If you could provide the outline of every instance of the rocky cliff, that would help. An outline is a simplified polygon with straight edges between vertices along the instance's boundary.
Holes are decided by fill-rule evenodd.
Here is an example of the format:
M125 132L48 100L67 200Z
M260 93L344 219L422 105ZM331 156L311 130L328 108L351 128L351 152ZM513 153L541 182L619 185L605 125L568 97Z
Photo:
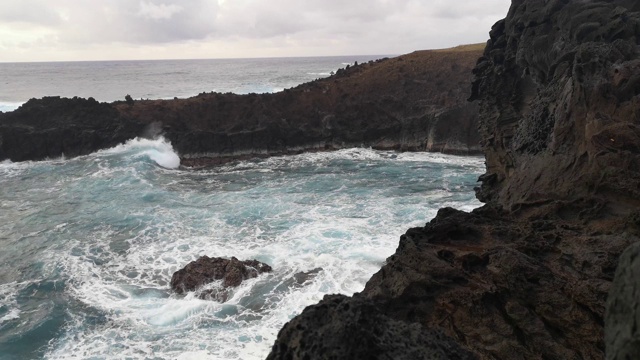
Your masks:
M133 101L105 104L90 100L50 98L32 100L13 112L0 115L0 160L9 159L15 161L84 154L148 133L163 133L172 143L187 165L214 163L245 156L268 155L359 146L387 149L433 151L461 154L480 153L477 128L477 104L466 101L470 93L471 71L484 46L469 46L440 51L422 51L394 58L371 62L339 70L336 75L301 85L278 93L238 95L233 94L207 93L188 99Z
M640 241L640 55L638 48L640 32L640 5L634 1L513 0L508 16L494 25L485 51L474 70L473 99L479 100L481 142L488 166L476 195L487 205L470 213L445 208L425 227L411 229L401 237L398 249L369 281L362 292L343 300L329 320L317 307L310 307L282 329L269 359L315 359L314 338L327 338L345 354L355 346L348 338L335 339L366 304L368 311L401 323L445 334L445 344L452 340L481 359L602 359L605 355L605 308L620 256L629 245ZM608 331L609 359L623 359L638 348L638 328L634 324L637 299L630 299L640 286L626 287L638 271L618 269L619 279L609 303ZM380 349L372 358L387 359L410 345ZM407 331L384 335L388 339L408 339ZM319 306L331 307L336 298L327 297ZM611 348L622 342L627 347L619 351ZM623 263L636 264L632 254Z

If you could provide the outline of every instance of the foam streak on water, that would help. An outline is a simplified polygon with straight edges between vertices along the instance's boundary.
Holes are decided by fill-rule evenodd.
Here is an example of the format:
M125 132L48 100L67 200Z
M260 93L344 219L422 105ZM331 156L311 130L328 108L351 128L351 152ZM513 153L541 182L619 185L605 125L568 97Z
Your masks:
M180 169L179 160L166 140L138 140L81 158L33 163L0 163L0 246L8 251L0 252L0 350L7 358L86 359L264 359L282 325L305 307L318 301L327 293L357 293L396 248L399 236L409 227L423 225L440 207L449 206L470 210L478 205L471 191L483 166L482 159L418 153L401 154L361 149L299 155L241 162L209 170ZM272 265L274 272L246 282L234 290L226 304L200 300L193 294L178 297L167 287L173 272L201 255L257 259ZM293 275L319 268L323 270L299 283Z

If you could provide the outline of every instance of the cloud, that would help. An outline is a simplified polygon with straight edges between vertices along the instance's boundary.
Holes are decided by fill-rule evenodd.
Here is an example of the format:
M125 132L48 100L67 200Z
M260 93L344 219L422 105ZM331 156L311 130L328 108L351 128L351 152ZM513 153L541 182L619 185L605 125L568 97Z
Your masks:
M143 1L140 4L140 9L138 13L138 16L155 20L164 20L171 19L175 13L181 12L184 8L181 6L173 4L168 5L166 4L155 4L151 2Z
M38 0L3 0L0 4L0 23L16 23L29 24L37 26L54 26L58 25L63 21L60 15L54 8L46 6L41 6L42 2Z
M0 9L0 61L18 57L12 51L20 44L20 57L27 56L29 44L34 57L57 53L88 57L119 58L132 56L149 58L170 56L175 57L218 57L365 54L395 54L420 49L453 46L463 43L482 42L488 38L488 31L493 23L506 15L511 0L351 0L91 0L1 0Z

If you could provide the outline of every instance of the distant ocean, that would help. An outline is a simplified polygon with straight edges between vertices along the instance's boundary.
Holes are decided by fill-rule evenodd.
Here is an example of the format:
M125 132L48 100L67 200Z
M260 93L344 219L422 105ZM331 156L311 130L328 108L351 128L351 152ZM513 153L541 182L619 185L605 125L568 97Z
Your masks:
M282 325L326 294L358 292L395 250L400 236L410 227L425 225L441 207L449 206L468 211L480 205L472 193L477 178L484 170L483 158L424 153L403 153L357 149L241 161L205 170L193 170L179 166L179 158L168 141L138 139L82 157L23 163L0 162L0 360L34 359L265 359ZM52 95L93 97L103 101L122 99L128 94L135 98L162 98L185 97L211 91L244 93L275 91L326 75L349 63L369 61L369 57L343 57L337 58L115 62L89 63L0 64L0 101L7 110L33 97ZM168 284L174 271L202 255L256 259L272 265L274 272L242 283L224 304L171 293ZM322 269L303 283L296 282L294 274Z
M0 111L11 111L31 98L39 98L44 96L83 97L92 97L99 101L110 102L123 99L128 93L135 99L167 99L191 97L203 92L231 92L239 94L277 92L315 79L329 76L331 72L357 61L360 63L381 58L385 56L342 56L336 57L265 58L259 59L168 60L138 61L47 62L39 63L0 63Z

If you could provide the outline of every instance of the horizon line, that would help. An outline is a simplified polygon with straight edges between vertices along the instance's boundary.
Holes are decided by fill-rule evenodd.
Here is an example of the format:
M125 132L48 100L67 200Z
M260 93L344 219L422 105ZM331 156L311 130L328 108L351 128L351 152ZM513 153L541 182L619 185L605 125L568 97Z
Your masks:
M25 61L4 61L0 60L0 64L26 64L49 63L69 63L92 62L127 62L150 61L177 61L212 60L245 60L278 59L312 58L350 57L377 57L375 56L391 57L400 56L405 54L351 54L349 55L322 55L316 56L312 55L304 56L275 56L253 57L231 57L209 58L168 58L146 59L121 59L109 60L105 59L99 60L47 60ZM439 50L437 49L428 49L431 50Z

